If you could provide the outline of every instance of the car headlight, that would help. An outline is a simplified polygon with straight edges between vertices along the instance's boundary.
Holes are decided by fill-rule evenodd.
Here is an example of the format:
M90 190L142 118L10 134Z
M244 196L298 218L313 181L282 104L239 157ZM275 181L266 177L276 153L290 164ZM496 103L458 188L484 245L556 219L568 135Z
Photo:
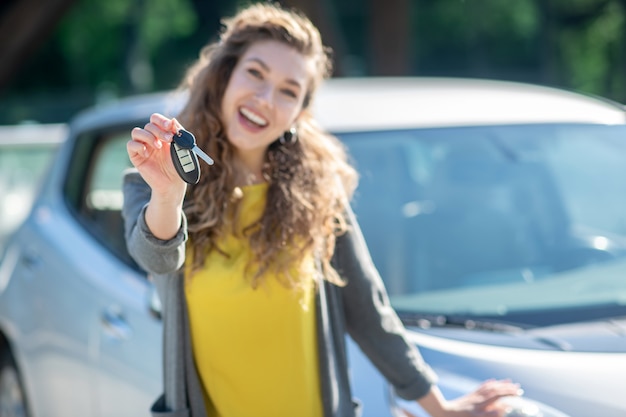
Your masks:
M523 397L507 397L499 400L506 405L506 417L571 417L566 414L542 403ZM392 393L390 397L391 413L393 417L426 417L428 415L419 405L416 401L408 401L400 399Z

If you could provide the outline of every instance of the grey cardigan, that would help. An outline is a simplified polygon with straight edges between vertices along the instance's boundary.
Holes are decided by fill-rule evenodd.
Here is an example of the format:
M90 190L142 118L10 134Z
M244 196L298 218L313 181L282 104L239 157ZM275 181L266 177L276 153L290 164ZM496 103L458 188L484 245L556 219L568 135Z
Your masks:
M348 207L348 217L351 224L350 231L338 238L332 264L347 282L347 286L339 287L324 281L316 297L318 348L324 417L344 417L357 416L359 412L351 393L344 337L346 331L394 388L399 396L408 400L417 399L427 394L435 380L434 374L413 345L406 340L404 327L390 305L385 288L371 258L353 213ZM186 221L183 215L181 230L171 239L165 242L153 236L145 223L144 212L152 191L136 170L130 170L124 177L124 204L122 213L125 226L125 236L129 252L139 265L150 274L154 281L162 304L163 336L163 393L156 401L151 410L153 416L180 417L206 417L202 386L194 364L181 268L185 261Z

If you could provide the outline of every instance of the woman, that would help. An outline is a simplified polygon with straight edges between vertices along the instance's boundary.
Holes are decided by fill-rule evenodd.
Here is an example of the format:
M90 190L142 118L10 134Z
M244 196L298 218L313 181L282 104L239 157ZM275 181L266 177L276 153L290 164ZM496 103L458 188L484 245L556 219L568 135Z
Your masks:
M181 86L190 92L188 102L176 120L155 113L143 128L135 128L126 149L137 172L126 175L124 215L129 252L154 277L163 305L164 341L164 395L153 405L153 414L170 416L355 416L358 412L351 397L343 335L347 331L404 399L416 399L432 416L502 416L496 399L518 393L520 387L507 381L489 381L467 396L451 401L445 400L435 385L435 378L413 345L406 341L403 327L391 307L348 202L356 185L356 176L339 141L320 130L309 111L317 86L331 74L331 64L316 28L304 16L270 4L250 5L226 22L219 41L204 48L197 63L190 70ZM169 143L182 126L195 134L198 146L215 159L215 165L205 168L198 185L188 186L179 178L170 158Z

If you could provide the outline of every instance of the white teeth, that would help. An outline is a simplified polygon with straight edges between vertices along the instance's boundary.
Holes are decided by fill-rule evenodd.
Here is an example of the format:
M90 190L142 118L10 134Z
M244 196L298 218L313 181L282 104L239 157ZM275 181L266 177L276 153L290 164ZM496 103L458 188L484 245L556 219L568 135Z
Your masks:
M256 124L263 127L263 126L267 125L267 121L261 117L244 107L243 106L240 110L243 116L244 116L251 121Z

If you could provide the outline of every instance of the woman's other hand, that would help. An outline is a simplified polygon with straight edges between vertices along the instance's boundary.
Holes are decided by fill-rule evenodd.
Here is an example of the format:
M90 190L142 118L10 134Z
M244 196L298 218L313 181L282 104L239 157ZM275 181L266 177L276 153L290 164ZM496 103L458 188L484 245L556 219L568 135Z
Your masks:
M451 400L445 400L437 387L433 387L430 393L423 398L419 400L420 405L433 417L505 417L507 410L507 405L499 400L505 397L518 396L523 392L518 384L513 383L509 380L487 380L480 385L476 390L461 397Z

